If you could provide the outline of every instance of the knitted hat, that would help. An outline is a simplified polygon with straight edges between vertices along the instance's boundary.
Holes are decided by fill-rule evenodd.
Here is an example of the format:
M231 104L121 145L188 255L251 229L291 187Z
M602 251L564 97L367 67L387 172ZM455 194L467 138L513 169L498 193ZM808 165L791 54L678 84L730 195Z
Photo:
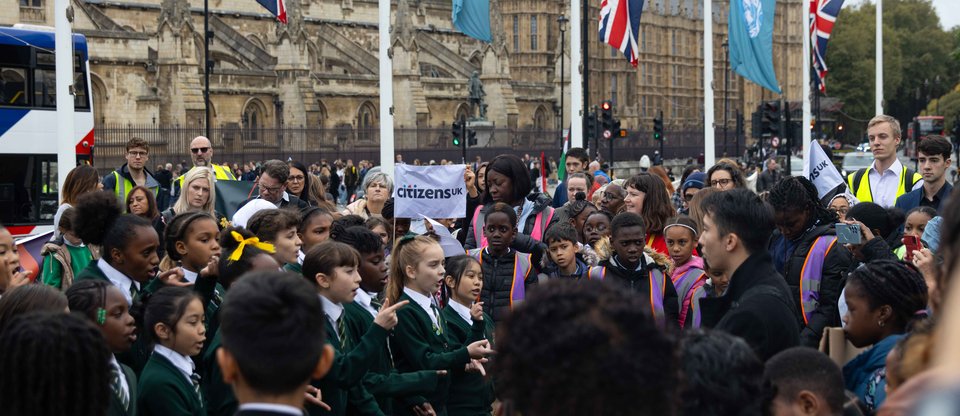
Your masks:
M705 185L706 174L702 172L696 172L689 175L686 180L681 187L682 191L684 191L689 188L703 189Z

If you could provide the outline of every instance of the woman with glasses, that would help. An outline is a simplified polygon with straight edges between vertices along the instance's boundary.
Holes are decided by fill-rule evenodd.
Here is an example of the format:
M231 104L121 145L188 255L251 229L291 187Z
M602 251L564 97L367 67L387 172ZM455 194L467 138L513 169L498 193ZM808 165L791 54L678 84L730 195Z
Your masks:
M746 188L746 184L742 172L739 167L728 163L720 162L710 168L707 174L708 181L707 185L723 191L739 188Z
M834 196L830 201L827 208L838 216L840 222L846 221L847 214L851 207L857 204L857 199L848 193L842 193Z
M706 174L698 171L691 174L683 181L680 191L680 198L681 202L677 212L680 214L689 215L690 211L690 203L698 192L702 189L706 187Z
M362 184L364 191L364 197L355 201L347 206L343 212L346 216L351 214L360 216L365 220L372 217L382 217L382 212L384 204L391 195L393 187L393 180L388 174L378 171L367 173Z
M289 167L289 175L286 182L286 189L289 194L307 202L311 206L322 206L326 208L332 209L332 205L325 200L325 196L318 193L317 188L313 186L314 179L305 165L297 161L290 161L286 163Z

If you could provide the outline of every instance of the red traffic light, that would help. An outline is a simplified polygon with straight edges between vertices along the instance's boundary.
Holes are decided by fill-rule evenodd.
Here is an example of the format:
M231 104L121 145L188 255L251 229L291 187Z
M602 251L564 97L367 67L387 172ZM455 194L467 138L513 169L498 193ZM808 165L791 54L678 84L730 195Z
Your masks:
M609 111L612 107L610 101L603 101L601 105L601 109L604 111Z

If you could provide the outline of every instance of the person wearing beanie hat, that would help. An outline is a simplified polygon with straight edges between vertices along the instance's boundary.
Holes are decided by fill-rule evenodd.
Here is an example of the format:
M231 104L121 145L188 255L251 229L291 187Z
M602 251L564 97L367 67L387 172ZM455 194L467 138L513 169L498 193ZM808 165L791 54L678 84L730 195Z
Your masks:
M678 209L678 213L686 215L689 215L689 203L697 192L705 187L706 174L702 172L696 172L689 175L682 185L681 188L681 192L682 206Z
M639 164L639 168L640 166L642 172L646 172L651 166L651 161L648 155L643 155L640 160Z

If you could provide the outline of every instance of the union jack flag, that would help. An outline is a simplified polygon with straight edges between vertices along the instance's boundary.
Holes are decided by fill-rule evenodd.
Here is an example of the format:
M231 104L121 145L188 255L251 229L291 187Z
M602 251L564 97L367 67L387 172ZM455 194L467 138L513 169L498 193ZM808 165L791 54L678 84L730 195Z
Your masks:
M638 39L640 35L640 22L641 14L644 4L644 0L602 0L599 21L599 37L601 41L621 51L634 67L638 65L639 55Z
M275 15L280 22L286 24L287 22L286 10L285 9L284 0L257 0L258 3L266 9L272 14Z
M827 44L831 35L835 22L843 4L843 0L811 0L810 5L810 26L811 36L812 68L813 78L819 90L825 93L825 79L828 69L825 60L827 48Z

